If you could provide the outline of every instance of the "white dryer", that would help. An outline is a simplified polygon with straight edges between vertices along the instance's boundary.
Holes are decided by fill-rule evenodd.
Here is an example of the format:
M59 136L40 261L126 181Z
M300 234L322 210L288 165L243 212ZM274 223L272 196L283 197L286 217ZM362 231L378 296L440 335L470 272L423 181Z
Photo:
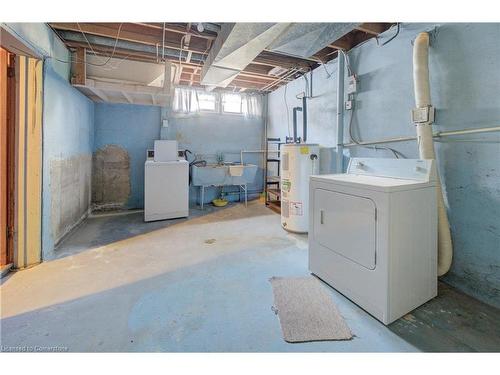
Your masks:
M309 270L386 325L389 324L437 295L437 232L436 173L434 160L352 158L346 174L316 175L310 177L309 218Z

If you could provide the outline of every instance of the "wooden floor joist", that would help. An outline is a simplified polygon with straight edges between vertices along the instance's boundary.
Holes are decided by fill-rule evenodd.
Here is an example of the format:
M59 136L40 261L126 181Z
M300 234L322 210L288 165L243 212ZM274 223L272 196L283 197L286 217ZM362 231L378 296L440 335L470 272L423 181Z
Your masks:
M169 56L164 59L179 67L173 83L191 86L200 85L200 78L201 68L217 35L216 30L220 28L220 24L203 24L211 26L210 30L197 31L198 23L135 22L137 23L50 23L50 27L67 35L70 40L63 40L68 47L77 50L77 61L83 57L80 49L84 48L101 56L109 57L114 50L114 57L138 61L160 63L162 58L159 52L163 47L181 51L181 64L178 57ZM395 23L361 23L350 32L336 40L309 58L301 58L265 50L260 53L233 81L229 86L239 90L260 90L269 86L273 91L289 81L269 74L272 69L278 67L290 71L294 69L301 69L298 73L290 77L293 79L337 57L339 50L348 51L357 45L386 31ZM113 48L114 42L118 39L123 41L137 43L137 45L127 45L123 43L122 47ZM95 41L90 47L80 34L94 36ZM81 82L82 63L73 78ZM136 48L141 45L155 47L157 54L150 47ZM108 38L103 41L97 39Z

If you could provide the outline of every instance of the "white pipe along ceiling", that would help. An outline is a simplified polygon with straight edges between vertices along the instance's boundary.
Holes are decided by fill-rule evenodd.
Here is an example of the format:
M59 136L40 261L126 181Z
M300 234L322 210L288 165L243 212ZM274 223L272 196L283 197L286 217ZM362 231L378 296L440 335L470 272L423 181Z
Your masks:
M418 35L414 43L413 56L413 68L414 90L416 107L412 113L413 121L415 122L417 135L417 141L419 148L419 154L421 159L436 159L433 140L432 125L434 118L434 109L431 104L428 61L429 43L429 34L424 32ZM437 181L438 228L438 277L447 273L451 266L453 249L449 224L439 175L438 173Z

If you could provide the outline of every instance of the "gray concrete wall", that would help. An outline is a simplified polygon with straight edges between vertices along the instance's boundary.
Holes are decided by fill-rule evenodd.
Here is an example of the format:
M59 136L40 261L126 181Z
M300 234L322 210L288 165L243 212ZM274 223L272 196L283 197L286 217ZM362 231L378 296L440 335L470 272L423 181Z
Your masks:
M47 260L55 256L54 249L58 242L88 214L90 207L91 187L92 149L94 134L94 103L74 88L56 72L52 68L50 62L46 61L44 68L44 100L43 123L43 188L42 249L43 259Z
M360 79L353 120L353 130L361 140L375 140L381 138L416 135L410 119L410 111L414 106L412 71L412 41L420 31L432 31L430 54L431 96L437 111L434 127L435 131L494 126L498 126L500 119L500 70L497 62L500 57L500 24L402 24L400 34L386 46L379 47L373 39L353 49L349 54L352 66ZM447 204L455 250L452 268L444 280L467 293L495 306L500 306L500 229L498 224L500 215L500 147L498 143L500 135L496 133L448 138L436 143L439 168L447 195ZM330 79L323 66L313 72L313 97L309 105L309 140L327 146L336 145L335 115L336 111L336 60L325 66L331 75ZM301 103L294 97L304 90L305 79L301 78L269 95L269 136L284 136L288 134L284 95L287 99L289 109ZM345 156L393 157L392 153L385 150L374 151L369 149L353 148L345 152ZM410 158L418 158L418 149L414 140L410 142L387 144ZM389 30L381 37L385 41L395 30ZM349 120L350 113L346 114L345 129ZM346 129L344 141L349 141Z

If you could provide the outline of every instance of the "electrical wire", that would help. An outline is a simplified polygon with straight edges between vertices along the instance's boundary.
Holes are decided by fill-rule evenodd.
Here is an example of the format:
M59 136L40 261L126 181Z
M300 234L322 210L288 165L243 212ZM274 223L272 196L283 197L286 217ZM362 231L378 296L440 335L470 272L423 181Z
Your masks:
M105 62L99 65L100 64L95 64L93 65L100 66L104 66L108 64L108 63L113 57L115 53L123 23L120 23L115 40L114 46L111 54ZM95 56L97 57L97 55L82 29L81 28L79 23L77 21L77 25L79 29L87 43L89 47Z
M350 62L350 60L348 55L344 50L340 49L339 48L339 53L342 54L346 63L346 67L347 65L349 75L353 75L356 76L355 72L354 74Z
M331 73L327 70L326 65L322 60L318 58L317 60L324 69L327 75L327 79L329 79L332 75L334 73Z
M355 93L350 94L352 103L351 113L348 126L348 133L351 141L361 147L374 150L376 151L380 149L390 151L394 156L394 157L399 159L400 157L405 158L406 156L402 153L392 148L384 146L370 146L362 145L360 140L355 137L353 133L352 126L354 116L355 108ZM348 55L343 50L339 50L344 57L348 70L349 75L356 78L356 74L352 69Z
M354 114L354 103L351 112L351 114L348 126L348 133L351 141L361 147L374 150L376 151L380 149L386 150L392 152L395 157L399 159L401 155L402 159L407 157L402 153L392 148L384 146L370 146L362 145L360 140L355 138L352 129L352 125Z
M398 36L400 31L400 23L397 23L397 30L395 34L390 38L386 41L382 43L380 43L378 36L375 36L375 38L377 45L381 47L384 46L390 42Z
M180 42L179 62L179 80L180 80L182 73L182 60L183 44L184 40L187 35L188 34L184 34L181 39Z
M354 108L355 110L354 101L354 94L352 99L353 103L353 106L351 110L351 114L348 126L348 132L351 142L355 143L361 147L369 149L372 149L376 151L380 149L386 150L392 152L395 157L399 159L401 155L401 157L405 158L405 155L398 151L392 148L384 146L370 146L362 145L360 140L355 138L352 129L352 124L354 116Z
M309 82L306 75L307 73L308 72L304 73L303 77L305 81L305 88L304 95L305 97L309 97Z
M46 56L46 57L57 61L63 63L67 64L74 63L83 63L86 65L102 67L102 64L91 63L77 58L74 60L72 59L68 60L64 60L51 56ZM111 70L117 69L120 63L127 59L129 57L133 54L129 54L117 61L116 65L113 66Z
M111 54L104 63L91 63L84 60L79 59L77 56L75 60L71 58L68 60L64 60L57 58L53 56L48 56L46 57L55 60L59 62L68 64L73 63L83 63L86 65L101 67L106 66L109 62L114 56L116 49L118 43L119 37L123 23L121 23L117 32L117 37L116 35L114 46ZM78 23L77 24L79 29L91 50L96 57L98 56L85 34ZM117 61L117 64L111 69L116 69L122 62L133 54L129 54ZM64 40L55 29L51 28L61 40Z

